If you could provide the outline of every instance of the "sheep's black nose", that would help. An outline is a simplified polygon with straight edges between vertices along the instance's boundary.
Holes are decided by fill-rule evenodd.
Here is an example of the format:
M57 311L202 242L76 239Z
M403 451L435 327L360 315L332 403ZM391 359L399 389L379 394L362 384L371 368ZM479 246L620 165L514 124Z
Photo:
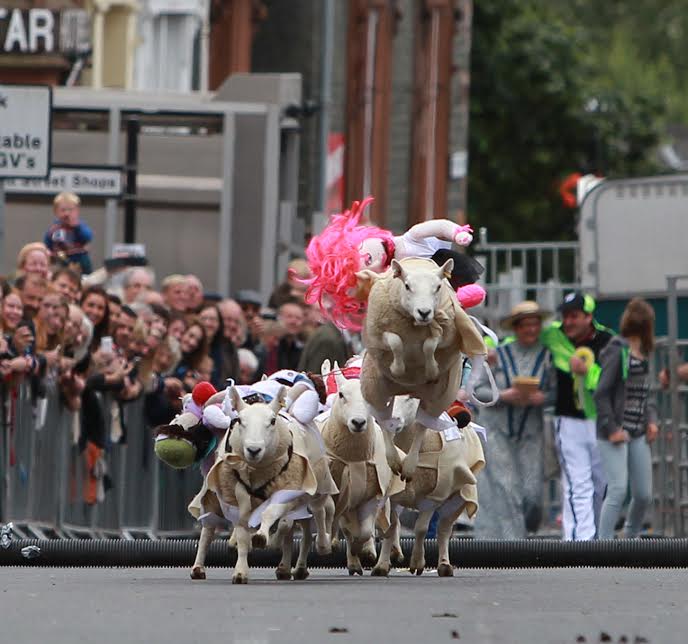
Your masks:
M366 424L366 419L363 419L355 418L350 421L353 429L357 431L362 431L364 428Z
M428 318L431 312L431 309L418 309L417 311L420 317L424 320Z
M261 452L261 448L257 447L247 447L246 449L250 456L255 457Z

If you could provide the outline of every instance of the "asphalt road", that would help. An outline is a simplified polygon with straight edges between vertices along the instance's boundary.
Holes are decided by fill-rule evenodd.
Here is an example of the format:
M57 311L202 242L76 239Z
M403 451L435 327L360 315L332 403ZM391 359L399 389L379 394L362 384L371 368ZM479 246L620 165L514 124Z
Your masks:
M250 644L385 642L424 644L450 641L521 644L626 641L630 644L684 644L688 639L688 571L682 570L577 569L456 571L454 578L442 579L431 573L418 578L398 571L389 578L350 578L340 571L313 570L308 581L276 582L270 570L255 570L248 586L232 586L228 569L209 569L206 582L192 582L184 569L58 569L28 568L0 568L0 641L6 644L42 643L73 644L195 643Z

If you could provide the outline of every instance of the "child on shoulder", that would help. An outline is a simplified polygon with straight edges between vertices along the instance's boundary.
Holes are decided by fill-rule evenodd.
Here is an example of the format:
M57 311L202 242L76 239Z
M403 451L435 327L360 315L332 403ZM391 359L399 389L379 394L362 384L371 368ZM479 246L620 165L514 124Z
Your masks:
M80 220L80 199L76 194L68 192L60 192L53 201L53 208L55 219L45 235L44 242L54 258L65 264L76 264L84 275L92 273L92 264L86 245L92 241L93 234L89 226Z

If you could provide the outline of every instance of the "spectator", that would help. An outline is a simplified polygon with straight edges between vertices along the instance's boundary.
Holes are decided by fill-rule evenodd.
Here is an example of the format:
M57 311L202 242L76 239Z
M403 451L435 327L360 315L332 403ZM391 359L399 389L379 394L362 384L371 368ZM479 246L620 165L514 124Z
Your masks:
M180 342L187 329L186 314L174 311L170 313L168 328L168 334Z
M187 313L188 303L187 295L188 297L187 281L185 277L181 275L175 274L165 278L162 283L162 294L165 304L171 311L183 313Z
M62 295L66 299L69 304L74 304L78 301L81 284L79 275L74 271L66 267L61 267L52 274L51 281L51 287Z
M288 266L287 273L283 282L276 287L269 299L268 306L274 309L278 309L283 303L293 301L304 302L304 296L308 285L304 284L302 280L307 280L312 276L307 261L301 258L298 258L291 261Z
M118 323L113 332L113 342L123 356L130 360L135 356L132 350L132 339L137 320L137 314L129 307L124 304L119 314Z
M481 501L481 511L474 524L475 538L498 539L522 539L538 529L542 513L542 496L544 476L544 432L543 406L550 373L550 356L548 351L539 341L543 321L549 314L541 309L536 302L526 301L514 306L509 317L502 321L503 328L513 331L515 340L496 348L497 359L493 371L499 391L499 401L495 406L482 408L480 412L480 422L490 429L490 434L485 451L487 466L478 478L478 494ZM476 385L476 396L485 402L493 398L487 371L483 371ZM523 377L532 378L531 384L524 383Z
M92 232L86 224L80 221L80 200L77 195L67 192L57 194L53 202L53 210L56 218L46 233L44 239L45 245L55 258L65 265L75 264L84 276L92 272L91 260L86 247L92 240Z
M21 276L15 281L15 285L19 292L24 309L24 317L27 319L34 319L47 288L47 284L46 279L35 274L26 274Z
M154 427L160 425L168 424L181 409L180 397L184 392L183 385L179 379L167 376L179 360L181 355L179 344L173 337L167 337L156 349L149 361L150 368L145 372L142 362L141 378L146 393L144 401L144 412L147 423Z
M57 353L52 352L62 344L62 334L68 315L68 305L58 292L48 292L41 302L35 323L36 347L36 352L50 352L48 363L51 367L58 358Z
M83 291L80 304L84 313L93 325L93 335L92 339L91 350L94 351L99 348L102 338L106 336L110 333L109 324L109 317L108 296L102 287L98 286L90 286Z
M193 319L189 324L180 341L180 347L182 354L181 362L176 367L174 375L183 382L187 391L191 391L195 385L201 380L198 373L199 368L203 359L207 354L207 349L205 329L198 319Z
M258 292L246 289L238 291L235 298L242 310L244 319L246 323L246 338L242 346L251 350L255 348L259 341L263 330L263 320L260 315L262 303L262 298Z
M44 243L38 242L35 242L24 245L18 254L16 275L35 274L44 279L48 277L49 273L49 252Z
M144 298L145 294L153 288L154 280L152 273L149 269L142 267L133 267L126 270L123 279L123 303L129 305Z
M204 301L204 295L203 286L199 278L192 274L186 275L187 301L187 310L192 313L197 314L199 313Z
M157 305L166 308L165 301L161 293L153 290L150 290L144 293L143 301L150 306Z
M350 348L343 335L342 331L331 322L327 321L319 326L310 336L304 346L298 365L299 371L320 373L321 366L325 359L329 359L332 363L336 361L343 366L352 354Z
M688 362L680 364L677 368L677 375L679 380L688 381ZM659 381L662 388L668 388L670 383L669 373L668 369L665 368L660 371L659 376Z
M556 385L555 424L556 441L562 474L563 514L562 518L563 536L565 540L590 540L595 538L599 524L599 517L606 483L596 438L596 410L593 395L600 377L600 367L597 361L600 352L612 338L612 332L593 319L595 303L591 296L578 292L567 294L560 307L562 321L553 323L543 331L542 342L551 352L555 370ZM592 352L591 360L587 361L579 353Z
M218 308L221 314L222 318L225 337L231 340L235 346L239 347L243 346L246 339L246 321L242 310L239 304L233 299L224 299L219 303Z
M259 361L255 354L246 348L238 348L239 369L240 373L239 374L238 384L245 385L253 384L257 379L257 373L259 366Z
M23 305L19 293L13 290L3 297L2 304L2 330L4 334L11 336L17 328L18 324L23 318Z
M283 331L275 347L270 348L266 345L264 368L267 375L281 369L297 370L302 351L304 346L300 336L302 331L305 317L303 309L299 304L292 302L287 302L280 307L278 313L279 330Z
M122 305L122 300L118 295L111 293L107 294L108 303L109 325L109 335L112 335L118 323Z
M620 337L613 337L600 354L601 375L595 394L599 447L608 484L606 495L602 508L598 535L600 539L612 539L630 483L631 499L623 536L633 538L639 535L646 512L652 501L652 462L650 446L658 434L656 403L651 388L649 363L654 346L654 309L644 300L635 298L628 303L621 318Z
M216 305L206 305L200 312L199 319L205 330L208 352L213 361L213 368L210 380L217 389L224 387L228 378L236 381L239 376L239 361L236 346L224 334L221 315Z

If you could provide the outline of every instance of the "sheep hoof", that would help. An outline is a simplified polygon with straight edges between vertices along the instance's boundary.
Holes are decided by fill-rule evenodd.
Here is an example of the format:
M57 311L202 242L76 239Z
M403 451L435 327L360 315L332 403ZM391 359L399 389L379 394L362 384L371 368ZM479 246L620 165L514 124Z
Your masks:
M278 567L275 572L277 579L287 581L292 579L292 573L290 569L282 567Z
M364 550L359 553L359 558L363 567L366 568L371 568L375 566L376 560L376 553Z
M409 571L411 574L415 574L416 576L420 576L423 574L424 570L424 566L421 566L417 567L409 567Z
M373 567L371 572L371 576L381 577L385 577L389 576L390 571L388 566L380 566L382 565Z
M404 556L401 550L397 546L392 546L390 556L390 560L393 565L397 567L402 567L405 561Z
M259 533L255 533L252 537L251 543L252 547L258 549L262 549L266 547L268 541L264 534Z
M247 584L248 582L248 576L244 574L240 573L236 573L233 577L232 580L232 584Z
M332 544L329 542L325 543L319 544L316 543L316 551L318 555L328 555L332 553Z
M393 376L397 378L402 377L405 373L405 366L403 363L399 363L395 359L390 366L390 372Z
M193 580L206 580L206 575L205 571L203 567L195 566L192 570L189 577Z
M308 578L310 573L306 567L296 567L293 572L293 576L294 580L304 580Z
M454 573L451 564L443 563L440 563L437 569L438 577L452 577Z
M359 565L357 566L353 565L355 566L350 566L348 567L348 571L350 576L353 576L357 574L361 576L363 575L363 570L361 566Z

